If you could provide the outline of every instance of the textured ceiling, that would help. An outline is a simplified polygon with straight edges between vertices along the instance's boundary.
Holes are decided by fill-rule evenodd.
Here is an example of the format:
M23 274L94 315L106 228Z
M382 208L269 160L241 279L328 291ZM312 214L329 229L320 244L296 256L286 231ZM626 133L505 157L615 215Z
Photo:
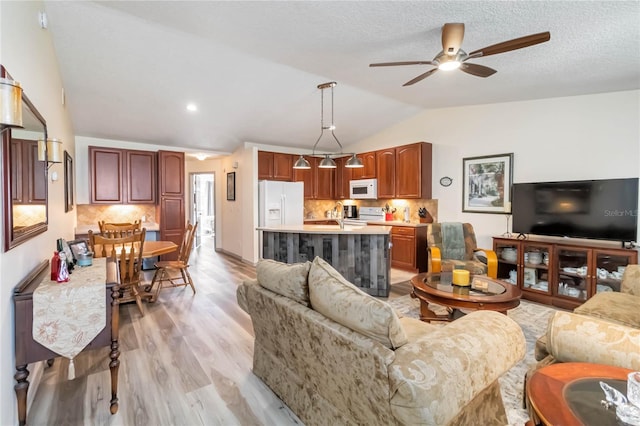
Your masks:
M320 132L320 93L316 85L333 80L339 82L334 93L336 134L345 147L425 109L640 89L640 1L563 1L349 2L264 1L252 2L173 1L153 2L49 2L45 3L76 135L144 142L216 152L231 152L243 142L251 142L310 148ZM526 35L550 30L550 42L472 61L499 70L492 77L480 78L458 71L437 73L410 87L402 84L432 67L428 66L369 68L368 63L432 59L441 49L441 26L448 22L464 22L466 29L462 47L466 52ZM199 104L198 113L186 113L187 101ZM332 150L336 145L322 139L320 146Z

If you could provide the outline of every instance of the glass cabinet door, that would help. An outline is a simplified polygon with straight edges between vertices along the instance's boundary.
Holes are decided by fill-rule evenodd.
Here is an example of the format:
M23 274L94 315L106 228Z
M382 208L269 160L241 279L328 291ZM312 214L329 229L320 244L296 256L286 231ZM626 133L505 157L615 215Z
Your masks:
M533 290L550 294L550 263L552 247L547 244L531 242L524 242L522 246L523 258L523 265L522 290Z
M497 278L506 282L516 285L518 284L518 275L519 247L520 245L518 241L512 241L505 239L494 239L494 250L496 253L498 264Z
M588 295L589 281L589 275L588 270L590 249L573 248L558 246L556 252L556 272L557 276L555 294L560 297L572 299L582 302L586 300Z
M622 276L626 267L631 261L631 254L610 251L598 250L594 252L595 260L595 270L591 272L595 282L591 295L602 292L608 292L612 291L619 292L621 287Z

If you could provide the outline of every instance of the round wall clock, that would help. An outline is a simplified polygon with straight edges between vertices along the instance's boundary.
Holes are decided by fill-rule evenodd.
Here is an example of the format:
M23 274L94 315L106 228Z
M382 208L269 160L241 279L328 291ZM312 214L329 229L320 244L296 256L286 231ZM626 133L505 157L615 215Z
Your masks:
M440 179L440 184L445 187L447 187L451 185L452 183L452 179L450 178L451 177L445 176Z

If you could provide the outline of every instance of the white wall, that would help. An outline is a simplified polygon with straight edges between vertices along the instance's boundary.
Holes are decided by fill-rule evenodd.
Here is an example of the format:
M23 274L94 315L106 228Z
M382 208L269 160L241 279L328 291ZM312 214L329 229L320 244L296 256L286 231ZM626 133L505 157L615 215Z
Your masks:
M420 141L432 142L433 146L433 197L438 199L440 221L467 221L473 223L480 247L491 247L493 237L506 231L506 216L497 214L462 213L462 158L514 152L513 180L519 182L638 177L640 172L640 90L602 94L432 110L427 110L354 145L348 149L362 152ZM453 185L446 188L439 185L439 179L443 176L453 177Z
M62 85L50 33L38 25L38 12L45 10L41 1L23 2L0 2L0 61L14 78L21 83L25 93L46 120L49 136L63 140L63 147L74 158L75 152L73 130L69 115L61 100ZM52 256L58 238L72 239L76 212L64 213L64 184L62 163L51 167L50 171L56 171L60 177L58 181L48 185L49 209L48 213L49 223L48 231L9 251L0 254L0 345L2 353L0 360L0 425L17 424L17 414L13 375L15 371L14 346L14 314L11 295L14 285L43 260ZM31 370L30 380L37 379L37 373Z

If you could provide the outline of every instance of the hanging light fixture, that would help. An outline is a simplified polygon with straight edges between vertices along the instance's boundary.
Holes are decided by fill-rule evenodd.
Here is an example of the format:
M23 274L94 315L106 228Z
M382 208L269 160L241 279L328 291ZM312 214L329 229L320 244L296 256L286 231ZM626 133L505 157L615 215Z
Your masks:
M335 127L333 119L333 113L334 109L333 104L333 88L338 84L335 82L329 82L318 85L317 88L321 90L321 131L320 135L313 146L312 152L312 156L315 156L315 151L318 144L322 138L325 130L329 130L333 138L340 148L340 152L333 155L343 155L342 151L343 147L335 135L334 131ZM324 123L324 90L329 88L331 89L331 124L326 127ZM337 168L335 161L331 157L332 154L325 154L318 166L320 168ZM357 157L355 153L351 153L349 160L345 163L345 167L354 168L363 167L362 161ZM310 164L302 154L294 164L293 169L310 169Z
M49 139L49 137L46 141L42 140L38 140L38 161L45 162L47 163L47 168L49 168L54 164L62 162L62 141L55 139Z
M5 127L22 127L22 91L20 83L7 78L0 78L0 124L4 130Z

